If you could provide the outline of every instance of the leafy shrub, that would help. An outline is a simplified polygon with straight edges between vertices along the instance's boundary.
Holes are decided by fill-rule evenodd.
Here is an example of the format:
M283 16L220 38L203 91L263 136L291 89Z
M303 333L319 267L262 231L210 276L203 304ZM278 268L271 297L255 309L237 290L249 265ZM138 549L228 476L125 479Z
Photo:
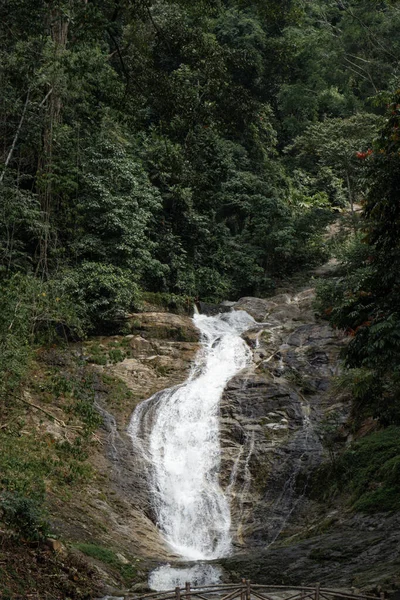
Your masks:
M26 190L17 187L14 183L12 175L7 175L4 182L0 182L0 272L6 272L19 270L23 271L30 267L31 262L30 255L30 245L32 238L37 239L44 228L44 224L41 215L40 205L37 196Z
M0 508L2 512L2 520L10 527L16 531L18 535L27 540L32 541L41 541L49 534L49 524L46 519L44 510L42 505L38 499L25 496L17 492L4 492L0 497Z
M331 495L347 494L351 505L356 510L369 513L378 512L385 512L400 509L400 427L391 426L386 429L372 433L355 442L340 456L336 460L334 465L324 466L317 473L314 479L314 492L320 496L327 493ZM328 487L325 482L329 481Z
M168 293L143 292L142 297L143 301L169 311L178 313L178 314L191 312L193 307L194 299L189 296L184 296Z
M58 279L53 279L42 281L34 276L18 273L3 278L0 287L0 304L2 308L0 315L0 394L6 395L6 392L14 392L26 374L34 343L49 343L58 342L69 338L72 331L78 336L82 334L81 322L77 315L75 307L65 290L64 283Z
M125 315L140 301L140 292L137 284L131 272L113 265L91 262L85 262L77 268L65 274L65 283L68 290L77 303L88 328L91 333L104 333L118 332L123 325Z
M107 548L95 544L85 543L81 543L76 546L81 552L114 568L118 571L123 579L127 583L131 583L137 573L137 567L129 563L123 563L113 551Z
M400 312L399 291L400 249L398 231L400 221L399 200L400 165L400 140L398 133L400 122L400 90L397 90L388 108L388 115L379 137L367 152L357 152L352 160L363 161L362 171L367 180L362 180L363 187L367 189L362 217L363 233L355 236L346 244L340 257L341 265L337 278L320 287L318 295L320 307L333 325L344 330L351 339L345 351L345 366L350 369L347 378L349 386L355 397L354 412L364 416L372 416L379 419L381 425L400 424L400 394L399 390L400 374Z
M121 349L117 348L111 348L109 351L109 357L110 361L114 364L120 362L121 362L125 359L126 355Z
M103 130L101 135L92 139L85 153L79 202L76 208L80 225L75 238L72 243L72 254L82 262L92 262L116 265L135 273L137 279L150 272L162 274L163 266L154 259L156 244L150 231L161 209L161 202L158 191L150 182L134 151L126 141L118 140Z

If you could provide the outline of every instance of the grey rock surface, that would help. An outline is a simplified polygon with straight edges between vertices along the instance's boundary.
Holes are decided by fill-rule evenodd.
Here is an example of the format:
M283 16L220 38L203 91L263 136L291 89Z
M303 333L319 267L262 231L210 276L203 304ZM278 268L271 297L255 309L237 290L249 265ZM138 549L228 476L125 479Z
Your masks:
M244 309L260 322L244 336L253 351L254 365L229 382L224 394L221 407L221 433L223 453L221 475L222 484L230 491L232 499L232 512L236 547L265 546L296 530L299 521L307 508L306 490L309 476L313 470L325 457L320 428L335 407L335 417L344 422L350 406L331 391L332 376L338 373L339 353L346 339L315 317L313 308L314 290L308 289L296 294L281 294L269 299L243 298L234 305L234 309Z
M285 545L275 544L271 547L228 558L222 561L224 568L229 571L232 578L245 577L262 584L311 585L320 582L326 587L344 588L367 591L376 593L382 586L390 593L400 585L400 515L381 515L367 516L342 514L337 510L329 516L330 527L327 519L319 524L321 529L328 527L325 532L309 532L309 537L300 541L293 540Z

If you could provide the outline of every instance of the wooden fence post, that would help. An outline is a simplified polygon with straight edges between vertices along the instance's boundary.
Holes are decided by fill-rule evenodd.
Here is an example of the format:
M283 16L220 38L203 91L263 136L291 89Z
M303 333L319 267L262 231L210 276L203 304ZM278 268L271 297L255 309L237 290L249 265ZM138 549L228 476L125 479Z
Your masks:
M315 589L315 600L320 600L320 583L317 583Z
M246 600L251 600L251 584L250 580L247 580L246 583Z
M301 597L300 595L301 600L304 600L305 596L305 591L303 586L301 589Z
M242 586L240 596L240 600L246 600L246 593L245 589L246 581L245 579L242 579Z
M175 590L175 594L176 600L180 600L181 596L181 594L180 587L176 587Z
M380 600L385 600L385 594L384 592L380 592Z
M186 582L185 584L186 600L191 600L191 593L190 595L191 588L191 584L190 582Z

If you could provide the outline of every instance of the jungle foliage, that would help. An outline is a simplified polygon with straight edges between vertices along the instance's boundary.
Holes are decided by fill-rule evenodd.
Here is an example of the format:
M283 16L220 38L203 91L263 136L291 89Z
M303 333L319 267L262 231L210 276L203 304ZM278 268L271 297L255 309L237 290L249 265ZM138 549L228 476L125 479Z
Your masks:
M354 150L366 150L371 143L377 118L372 98L389 90L398 65L398 46L391 41L400 19L397 7L388 3L315 1L253 2L237 0L195 3L151 0L85 2L81 0L11 0L0 7L2 169L1 174L1 274L4 284L16 273L30 273L44 281L55 278L77 305L85 327L100 329L137 302L139 290L195 296L210 300L271 290L275 279L319 261L324 253L321 236L332 206L343 205L346 196L355 193L358 170L354 160Z
M399 511L398 479L400 459L399 443L400 407L399 385L400 381L400 306L399 300L400 272L399 212L400 200L400 89L396 89L388 101L386 119L378 137L367 152L357 152L357 159L363 163L365 193L359 231L346 242L341 252L339 268L335 277L320 284L318 298L319 306L334 326L345 331L351 338L344 355L346 369L341 378L341 385L351 391L353 399L352 424L355 432L365 430L371 433L358 440L337 457L329 469L331 485L328 493L349 495L355 509L366 512ZM325 467L318 476L324 476Z
M347 504L357 511L369 513L399 511L400 507L400 488L399 484L400 462L400 430L398 426L392 426L372 433L356 441L335 459L333 463L326 463L317 470L312 479L310 493L315 498L326 503L337 499L338 494L347 500Z
M400 150L400 90L397 90L387 106L387 118L378 138L367 153L358 153L358 160L365 163L365 196L361 221L361 231L347 242L341 260L341 265L337 277L320 285L319 302L333 325L346 331L352 337L346 350L345 359L348 369L346 377L355 398L355 420L360 423L364 417L372 416L382 425L400 424L400 402L399 393L400 371L400 315L399 292L400 245L399 230Z
M327 254L323 232L335 213L358 200L370 171L370 191L364 208L369 251L353 254L349 284L343 278L326 294L334 294L331 322L357 331L348 353L348 365L368 373L392 371L390 377L374 377L387 420L394 420L398 370L398 257L396 197L399 179L396 126L398 99L385 126L382 106L394 91L399 75L400 37L400 6L390 0L202 0L196 3L185 0L9 0L0 4L0 266L2 312L0 316L0 391L4 398L17 391L35 343L77 339L88 332L116 332L122 328L125 314L140 309L142 294L215 300L271 292L277 280L321 261ZM374 136L385 127L371 158Z

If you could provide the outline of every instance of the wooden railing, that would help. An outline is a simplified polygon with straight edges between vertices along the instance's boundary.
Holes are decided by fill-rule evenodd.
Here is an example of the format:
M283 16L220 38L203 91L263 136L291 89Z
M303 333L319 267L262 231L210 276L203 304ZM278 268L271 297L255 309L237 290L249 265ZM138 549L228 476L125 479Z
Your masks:
M242 580L241 584L225 584L209 586L198 586L192 587L190 582L187 582L183 588L177 587L171 590L135 596L139 600L192 600L196 599L203 600L276 600L277 594L284 600L384 600L384 594L376 595L357 594L328 588L323 588L318 583L315 587L299 586L301 587L276 585L278 586L254 584L248 580Z

